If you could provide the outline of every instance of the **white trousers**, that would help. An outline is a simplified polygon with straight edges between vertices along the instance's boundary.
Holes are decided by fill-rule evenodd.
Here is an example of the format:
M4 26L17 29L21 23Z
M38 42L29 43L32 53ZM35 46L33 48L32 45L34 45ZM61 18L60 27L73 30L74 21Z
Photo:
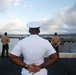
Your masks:
M33 74L31 73L29 73L29 71L23 68L21 74L24 75L47 75L47 69L44 68L42 69L38 72Z

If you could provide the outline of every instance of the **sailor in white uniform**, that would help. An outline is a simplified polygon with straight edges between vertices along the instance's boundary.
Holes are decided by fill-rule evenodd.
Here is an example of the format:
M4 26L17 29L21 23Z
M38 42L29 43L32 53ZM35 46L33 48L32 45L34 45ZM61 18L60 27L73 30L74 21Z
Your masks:
M24 75L47 75L47 73L48 73L46 68L50 66L51 66L58 61L58 58L56 52L49 41L43 38L38 35L40 32L40 28L41 24L38 22L34 21L27 24L28 28L29 26L29 31L30 35L27 37L19 41L15 46L11 52L10 59L10 60L21 67L22 67L22 71L21 74ZM44 62L45 55L47 54L49 58L49 60L50 61ZM23 61L18 57L22 54L23 56Z

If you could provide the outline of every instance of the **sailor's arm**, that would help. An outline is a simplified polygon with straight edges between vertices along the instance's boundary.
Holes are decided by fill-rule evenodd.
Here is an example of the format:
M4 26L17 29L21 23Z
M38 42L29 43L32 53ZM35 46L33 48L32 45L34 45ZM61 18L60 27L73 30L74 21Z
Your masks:
M9 59L14 63L17 65L21 67L26 67L26 64L20 59L21 58L15 55L11 54Z
M41 68L46 68L51 66L57 62L58 60L57 53L53 53L55 54L50 55L48 60L44 63L38 66Z

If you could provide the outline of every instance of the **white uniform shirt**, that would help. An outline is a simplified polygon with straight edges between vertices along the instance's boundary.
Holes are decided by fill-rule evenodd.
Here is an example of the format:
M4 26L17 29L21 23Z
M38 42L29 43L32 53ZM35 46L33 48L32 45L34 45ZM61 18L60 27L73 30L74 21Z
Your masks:
M39 65L43 63L44 63L44 59L46 52L48 56L54 53L56 53L56 52L49 41L40 37L37 35L30 35L29 37L25 38L17 43L16 45L11 52L11 54L13 54L17 56L21 56L19 55L22 54L24 58L24 62L29 65L30 64L34 64ZM24 74L24 69L22 70L23 72ZM27 74L25 75L29 75L31 74Z

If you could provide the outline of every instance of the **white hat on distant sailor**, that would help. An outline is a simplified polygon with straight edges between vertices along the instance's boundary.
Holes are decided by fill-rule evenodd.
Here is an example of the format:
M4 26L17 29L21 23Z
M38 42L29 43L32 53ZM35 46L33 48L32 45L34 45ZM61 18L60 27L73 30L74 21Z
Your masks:
M32 28L39 28L41 25L41 23L36 21L31 21L33 22L29 22L27 25L27 27Z

